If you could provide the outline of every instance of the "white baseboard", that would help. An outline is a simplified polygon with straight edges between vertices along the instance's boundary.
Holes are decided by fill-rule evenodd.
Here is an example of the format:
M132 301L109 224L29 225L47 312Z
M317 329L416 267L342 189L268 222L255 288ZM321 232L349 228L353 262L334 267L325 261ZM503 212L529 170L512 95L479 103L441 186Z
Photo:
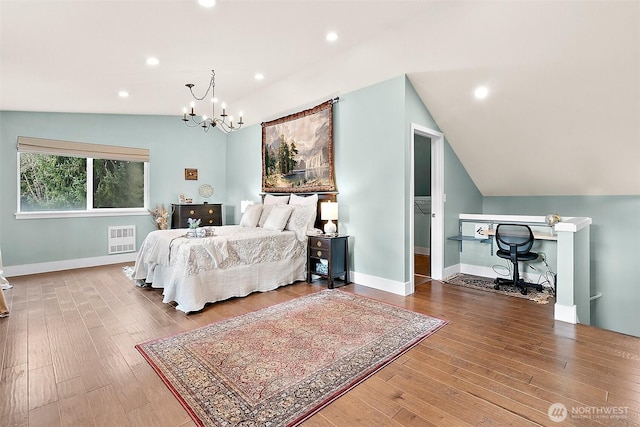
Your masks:
M453 275L461 272L460 269L460 264L455 264L455 265L447 267L444 268L443 275L443 279Z
M429 256L430 254L430 249L431 248L427 247L414 246L414 253L417 254L421 255L425 255Z
M43 273L66 270L99 266L129 262L134 262L138 252L131 253L121 254L97 257L56 261L51 262L28 264L13 266L4 266L4 272L5 276L10 277L20 276Z
M411 295L414 291L414 284L412 281L403 283L362 273L351 272L351 280L359 285L368 287L404 296Z
M579 323L577 312L577 306L575 305L571 306L567 306L556 303L554 306L554 319L565 322L575 324Z

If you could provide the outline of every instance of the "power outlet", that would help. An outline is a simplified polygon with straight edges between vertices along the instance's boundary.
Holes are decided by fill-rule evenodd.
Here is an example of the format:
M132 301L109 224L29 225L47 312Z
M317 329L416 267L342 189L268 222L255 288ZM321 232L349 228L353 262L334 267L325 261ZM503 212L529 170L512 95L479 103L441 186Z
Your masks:
M487 239L488 237L487 232L489 228L489 224L480 223L476 223L475 225L474 223L474 237L477 239Z

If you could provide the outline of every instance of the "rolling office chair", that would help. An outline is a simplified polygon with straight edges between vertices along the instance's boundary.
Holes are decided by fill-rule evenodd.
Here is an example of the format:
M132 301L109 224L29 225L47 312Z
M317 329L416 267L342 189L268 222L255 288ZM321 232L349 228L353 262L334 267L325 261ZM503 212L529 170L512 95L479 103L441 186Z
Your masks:
M529 226L522 224L499 224L496 229L495 238L498 248L496 255L501 258L510 260L513 264L513 276L511 279L497 278L494 281L494 289L498 290L501 285L513 285L520 289L521 294L526 295L528 287L537 288L535 289L542 292L542 285L526 282L519 277L519 272L518 261L531 261L537 259L538 254L530 251L534 242L534 236Z

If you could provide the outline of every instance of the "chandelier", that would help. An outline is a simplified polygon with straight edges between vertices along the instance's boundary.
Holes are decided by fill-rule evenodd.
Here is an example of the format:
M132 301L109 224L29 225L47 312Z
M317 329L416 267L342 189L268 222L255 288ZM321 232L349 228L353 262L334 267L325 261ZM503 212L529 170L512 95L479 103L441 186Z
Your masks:
M215 116L215 102L217 102L215 95L215 71L211 70L212 74L210 82L205 94L201 97L196 96L193 91L194 84L190 83L185 85L189 90L193 98L198 101L202 101L211 93L211 106L212 104L211 117L202 114L200 121L195 112L195 100L190 103L190 111L185 107L183 110L183 117L182 119L187 127L202 127L206 132L215 127L217 127L224 132L227 133L240 129L244 123L242 113L240 113L238 122L234 124L233 117L226 115L226 106L222 103L222 114L218 117Z

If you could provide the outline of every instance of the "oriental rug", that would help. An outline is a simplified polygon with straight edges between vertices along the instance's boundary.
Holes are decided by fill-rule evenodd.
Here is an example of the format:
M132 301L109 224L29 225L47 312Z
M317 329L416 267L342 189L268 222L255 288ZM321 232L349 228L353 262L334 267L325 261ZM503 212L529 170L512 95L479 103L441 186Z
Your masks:
M526 295L521 294L519 289L511 285L501 285L498 290L494 289L493 279L485 277L472 275L462 273L458 273L444 279L444 283L461 286L474 289L501 294L531 300L541 304L547 304L552 296L553 291L549 288L545 287L542 292L538 291L533 288L528 288Z
M338 290L326 290L169 337L140 344L136 347L182 404L198 426L290 426L297 425L445 325L446 321Z

